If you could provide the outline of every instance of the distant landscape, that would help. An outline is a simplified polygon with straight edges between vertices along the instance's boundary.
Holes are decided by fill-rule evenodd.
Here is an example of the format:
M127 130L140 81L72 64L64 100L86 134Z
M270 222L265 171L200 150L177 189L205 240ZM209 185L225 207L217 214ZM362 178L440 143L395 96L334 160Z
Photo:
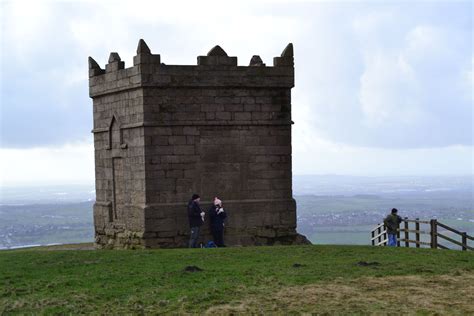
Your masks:
M400 216L409 218L436 219L459 230L474 235L474 219L473 176L451 177L359 177L334 176L296 176L294 180L294 194L298 204L298 230L309 238L315 244L369 244L369 233L374 226L382 221L392 208L398 208Z
M314 244L369 244L370 230L394 207L398 208L402 217L429 219L435 218L459 230L474 234L474 204L473 191L474 176L442 177L382 177L318 176L294 176L293 192L298 205L298 231L307 236ZM94 185L70 185L66 186L31 187L3 187L0 194L0 249L39 245L86 242L92 242L94 236L92 210L95 194Z

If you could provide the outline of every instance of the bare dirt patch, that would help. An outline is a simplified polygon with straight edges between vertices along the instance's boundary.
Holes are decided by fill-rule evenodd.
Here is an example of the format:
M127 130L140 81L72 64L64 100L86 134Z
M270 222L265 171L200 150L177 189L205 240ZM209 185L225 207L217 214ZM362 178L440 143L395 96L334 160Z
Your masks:
M474 273L467 272L450 275L430 276L417 276L365 277L351 280L343 279L337 279L331 282L301 286L286 287L269 296L255 296L223 305L213 307L207 310L206 314L234 314L263 313L286 314L290 313L333 314L418 314L457 315L474 314Z

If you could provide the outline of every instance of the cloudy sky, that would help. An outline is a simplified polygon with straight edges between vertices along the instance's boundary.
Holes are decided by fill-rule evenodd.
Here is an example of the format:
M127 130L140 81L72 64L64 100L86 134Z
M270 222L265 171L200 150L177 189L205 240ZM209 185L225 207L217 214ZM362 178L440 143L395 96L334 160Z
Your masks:
M231 56L238 56L240 65L247 65L252 55L259 54L268 66L290 41L295 48L296 86L293 90L293 116L294 120L293 149L295 174L404 175L473 174L473 99L472 2L410 1L323 2L273 1L34 1L4 1L0 2L1 40L1 117L0 174L3 185L54 183L93 183L92 103L88 96L87 57L92 56L104 67L110 51L119 52L127 67L131 65L138 40L144 38L153 52L161 54L162 61L168 64L196 64L196 56L204 54L217 43Z

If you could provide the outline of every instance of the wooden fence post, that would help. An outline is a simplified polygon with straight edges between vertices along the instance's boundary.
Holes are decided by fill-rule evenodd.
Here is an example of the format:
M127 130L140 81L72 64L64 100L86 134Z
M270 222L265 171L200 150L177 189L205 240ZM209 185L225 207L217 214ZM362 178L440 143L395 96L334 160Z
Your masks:
M404 237L405 235L405 247L409 247L409 234L408 230L409 228L408 217L405 217L404 226L405 232Z
M462 249L463 251L467 251L467 234L468 233L464 232L462 234L462 245L463 243Z
M374 235L375 237L375 231L374 229L371 233L372 240L371 238L371 241L373 247L375 244Z
M437 221L436 219L432 219L431 221L430 219L431 232L430 230L431 240L431 248L436 249L438 248L437 241Z
M397 229L397 247L400 247L400 229Z
M416 234L415 232L416 236L416 248L420 248L420 227L419 218L416 218L415 226Z

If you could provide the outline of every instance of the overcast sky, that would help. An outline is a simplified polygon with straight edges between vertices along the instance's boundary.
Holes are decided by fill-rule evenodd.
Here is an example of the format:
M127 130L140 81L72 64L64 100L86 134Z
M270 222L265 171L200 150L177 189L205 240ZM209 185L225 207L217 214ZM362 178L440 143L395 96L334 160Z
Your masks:
M473 99L472 2L402 1L381 3L377 1L356 2L238 1L97 1L1 1L1 119L0 174L3 185L35 183L93 183L92 102L88 97L87 56L93 56L103 68L111 51L117 51L129 68L139 39L144 38L154 54L159 53L165 64L196 64L196 56L205 54L217 43L231 56L237 56L239 65L247 65L252 55L259 54L268 66L290 41L295 45L296 86L292 91L294 129L293 138L294 174L407 175L473 174Z

